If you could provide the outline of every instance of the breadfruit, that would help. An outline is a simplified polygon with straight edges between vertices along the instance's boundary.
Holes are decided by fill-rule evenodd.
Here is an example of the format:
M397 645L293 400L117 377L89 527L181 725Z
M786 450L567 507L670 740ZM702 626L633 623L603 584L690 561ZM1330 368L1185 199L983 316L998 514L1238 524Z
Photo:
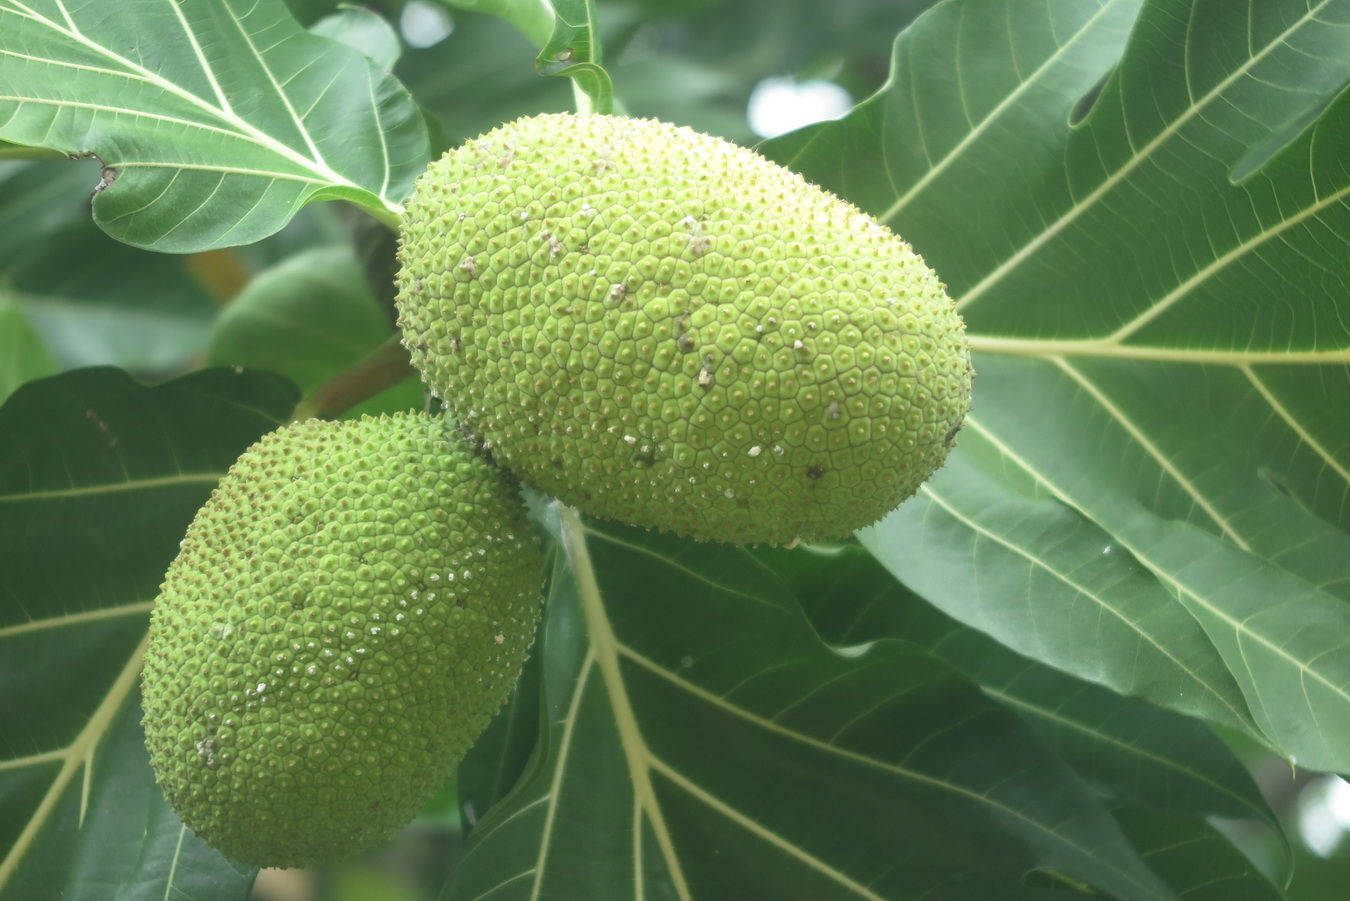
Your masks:
M239 458L192 521L154 606L142 680L146 740L154 772L169 802L188 826L225 855L260 866L297 866L334 859L379 843L411 819L448 776L509 693L530 643L539 608L542 557L513 484L447 433L442 418L402 414L344 422L302 421L266 435Z
M704 539L777 543L840 536L879 518L907 497L941 464L969 405L972 372L961 320L938 278L905 242L858 209L747 149L667 123L602 115L543 115L509 123L446 154L420 178L409 201L401 237L398 307L403 340L425 381L498 461L531 485L589 513Z

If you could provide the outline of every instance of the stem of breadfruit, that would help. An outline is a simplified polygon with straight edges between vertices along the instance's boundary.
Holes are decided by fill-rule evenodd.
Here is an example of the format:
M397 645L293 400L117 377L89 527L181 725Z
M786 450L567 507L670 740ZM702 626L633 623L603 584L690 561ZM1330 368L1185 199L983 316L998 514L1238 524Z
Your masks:
M400 382L414 373L409 355L396 333L364 358L336 375L301 399L294 410L292 420L297 421L316 417L331 418L341 414L357 404Z
M574 103L578 114L585 115L590 114L593 110L593 104L592 99L581 87L578 78L572 78L571 83L574 99Z
M370 215L397 233L402 225L402 206L397 210L384 206L363 206L362 208Z

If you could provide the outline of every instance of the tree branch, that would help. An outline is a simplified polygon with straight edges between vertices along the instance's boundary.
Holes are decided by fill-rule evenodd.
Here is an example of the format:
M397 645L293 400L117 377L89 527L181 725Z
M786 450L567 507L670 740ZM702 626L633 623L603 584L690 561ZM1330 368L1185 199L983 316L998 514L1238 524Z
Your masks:
M293 421L317 417L331 418L341 414L357 404L402 381L414 372L408 353L401 343L399 334L395 333L382 344L355 364L339 373L300 400L293 413Z

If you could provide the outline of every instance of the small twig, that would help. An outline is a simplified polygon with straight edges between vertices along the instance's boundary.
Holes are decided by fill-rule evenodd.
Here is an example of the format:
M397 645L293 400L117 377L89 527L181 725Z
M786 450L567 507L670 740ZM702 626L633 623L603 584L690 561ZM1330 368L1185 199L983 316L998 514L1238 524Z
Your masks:
M397 384L414 373L409 355L396 333L360 361L339 373L306 396L297 405L292 416L295 421L316 417L331 418L341 414L357 404Z

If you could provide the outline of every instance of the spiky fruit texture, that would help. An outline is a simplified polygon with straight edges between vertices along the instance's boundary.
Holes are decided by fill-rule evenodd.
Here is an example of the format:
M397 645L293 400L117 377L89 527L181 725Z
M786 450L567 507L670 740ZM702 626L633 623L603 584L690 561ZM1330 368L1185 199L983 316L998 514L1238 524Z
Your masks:
M416 184L403 225L398 302L405 344L426 382L517 477L590 513L705 539L777 543L840 536L879 518L911 494L941 464L970 402L971 371L962 323L940 281L909 246L869 216L747 149L667 123L600 115L544 115L507 124L443 156Z
M384 840L411 818L445 780L506 697L524 659L538 614L542 558L513 485L446 432L442 419L402 414L343 422L305 421L270 432L240 457L193 520L154 607L143 676L144 724L152 766L168 800L189 827L229 857L259 865L298 866L341 857Z

